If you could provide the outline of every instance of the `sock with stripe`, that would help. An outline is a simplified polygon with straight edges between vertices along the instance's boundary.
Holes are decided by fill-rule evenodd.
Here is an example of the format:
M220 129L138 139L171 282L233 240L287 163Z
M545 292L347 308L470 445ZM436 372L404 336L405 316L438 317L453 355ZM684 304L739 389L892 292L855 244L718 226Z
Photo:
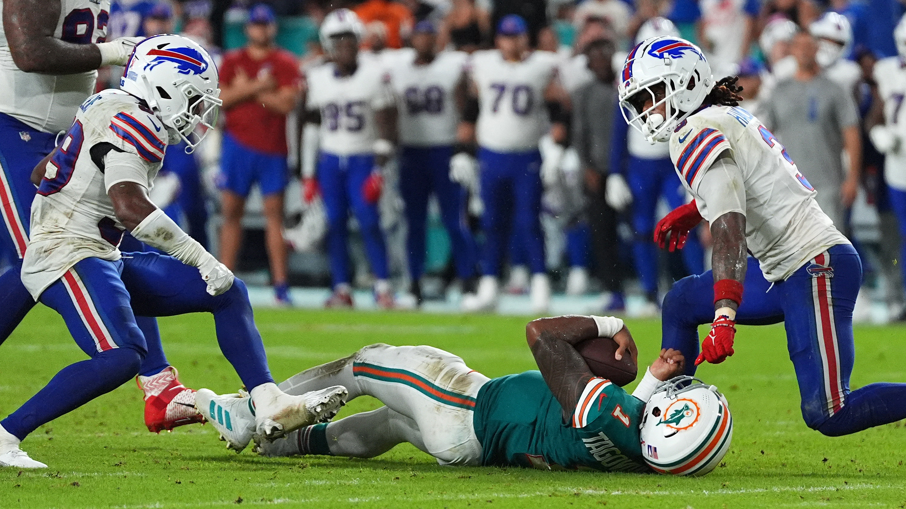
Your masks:
M332 455L327 438L327 429L328 423L322 423L300 429L298 436L297 442L299 454L306 455Z
M815 429L828 436L840 436L854 433L868 428L901 420L906 418L906 407L903 403L906 399L906 384L886 383L875 383L863 387L849 394L846 399L845 405L834 415Z
M21 440L40 426L55 419L116 388L128 381L138 373L143 357L137 350L127 347L123 347L105 351L97 354L92 359L75 363L63 369L40 391L0 423L8 432Z

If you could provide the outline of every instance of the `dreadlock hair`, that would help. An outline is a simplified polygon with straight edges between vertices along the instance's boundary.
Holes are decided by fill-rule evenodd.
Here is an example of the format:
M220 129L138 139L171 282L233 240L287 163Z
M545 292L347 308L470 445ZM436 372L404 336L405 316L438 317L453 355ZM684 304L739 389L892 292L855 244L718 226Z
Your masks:
M720 79L715 85L708 95L704 98L704 103L711 105L732 106L738 106L740 101L744 99L738 94L744 89L737 84L738 76L729 76Z

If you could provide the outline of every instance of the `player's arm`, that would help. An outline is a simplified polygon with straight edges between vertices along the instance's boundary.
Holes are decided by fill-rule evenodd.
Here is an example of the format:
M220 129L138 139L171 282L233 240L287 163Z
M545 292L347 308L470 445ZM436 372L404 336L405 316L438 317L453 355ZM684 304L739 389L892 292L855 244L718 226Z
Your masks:
M284 115L291 113L296 108L300 95L299 86L283 86L273 91L260 93L255 97L266 109Z
M101 143L91 148L92 161L104 172L105 186L117 219L136 239L171 255L186 264L198 268L202 278L207 282L207 292L215 296L224 293L233 285L233 274L212 255L186 233L160 209L148 197L150 165L136 154L122 151L107 143Z
M548 111L551 124L551 135L554 141L560 145L566 145L569 140L569 127L571 111L571 101L569 95L560 82L559 78L555 74L545 90L544 95L545 104Z
M71 74L95 70L104 65L124 65L139 38L125 38L110 42L91 44L77 44L66 42L54 36L62 8L62 0L4 0L2 8L3 27L13 61L18 68L25 72L48 74Z
M862 154L862 143L860 126L858 124L851 125L843 129L843 149L846 154L849 167L847 177L842 186L840 194L844 207L851 207L857 196L860 181Z
M241 66L233 64L228 60L221 71L223 78L220 84L221 92L219 97L222 101L222 108L226 110L240 104L257 98L275 87L275 82L270 73L265 73L252 79L247 74Z
M457 102L461 104L461 110L460 121L457 130L457 142L461 147L472 146L476 143L476 125L479 115L480 110L479 91L477 86L473 79L466 73L463 78L459 83L456 90Z
M746 202L745 185L742 173L728 151L724 151L711 165L700 178L695 189L696 193L707 206L711 216L711 232L713 241L712 270L714 281L714 295L715 317L710 334L703 342L701 355L696 359L696 364L706 361L718 364L734 353L733 346L736 313L742 299L743 285L747 268L747 254L745 206Z
M545 381L563 409L563 416L565 420L569 419L589 381L595 377L582 356L575 349L575 345L585 340L597 337L612 337L620 346L616 353L617 360L628 354L637 360L637 349L631 335L621 320L612 317L562 316L551 318L543 318L532 321L526 326L526 336L528 344Z

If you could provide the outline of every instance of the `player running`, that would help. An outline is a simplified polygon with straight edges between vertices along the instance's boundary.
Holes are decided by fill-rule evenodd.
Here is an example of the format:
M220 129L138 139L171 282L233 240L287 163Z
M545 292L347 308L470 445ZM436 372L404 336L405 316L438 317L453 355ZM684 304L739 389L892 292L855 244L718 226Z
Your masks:
M319 186L323 197L328 223L328 251L333 282L333 294L326 303L326 307L352 307L347 239L348 218L350 207L358 222L368 259L375 277L374 294L377 305L382 308L394 308L394 299L390 281L386 246L380 223L378 204L382 186L381 168L393 153L396 136L396 112L393 94L386 82L383 69L375 59L360 59L358 50L363 29L358 17L349 9L338 9L327 15L320 29L321 43L334 61L311 70L307 78L308 83L306 123L320 124L320 154L317 158L317 182L313 165L318 149L318 137L306 136L303 148L303 173L306 202L313 199Z
M17 0L0 0L4 21L0 31L0 124L0 213L3 219L0 229L0 250L10 253L14 266L0 277L0 344L9 336L36 302L20 282L20 268L29 234L29 216L36 189L30 178L34 167L54 149L56 136L69 128L80 104L94 92L99 67L125 64L134 46L141 38L124 38L105 43L110 5L109 0L43 0L36 2ZM201 420L190 406L194 392L180 384L175 369L170 366L163 352L156 320L148 317L136 317L136 321L150 348L136 380L145 398L145 423L149 430L157 432ZM127 235L120 246L123 251L142 251L145 247Z
M556 143L565 142L565 126L569 113L569 98L559 83L556 72L561 58L552 52L530 51L526 21L517 15L508 15L500 21L496 38L497 50L478 51L471 56L470 91L473 97L466 107L461 141L471 141L472 137L464 133L473 131L479 147L480 191L484 207L481 224L485 239L481 252L482 275L476 294L465 294L462 304L463 311L486 311L496 309L499 291L498 281L511 230L525 255L531 272L530 299L533 312L543 313L550 304L550 286L545 266L544 243L540 222L542 190L542 160L537 146L551 120L554 125L550 132ZM559 166L559 157L550 157L544 168L554 170ZM551 114L545 113L545 104Z
M411 293L421 302L420 280L425 270L427 204L432 191L437 198L443 223L450 238L452 254L458 278L466 284L475 274L475 245L467 224L465 214L466 187L474 186L476 178L474 160L468 157L464 163L458 155L457 164L450 165L455 149L459 116L457 100L464 89L464 70L467 54L459 52L436 52L436 28L431 21L421 21L414 27L412 37L414 51L402 53L389 67L391 83L399 102L400 186L408 226L407 245L409 272L412 280Z
M204 311L213 313L220 347L250 391L258 412L254 432L267 440L332 415L347 394L344 388L332 388L317 394L290 396L279 390L271 377L260 336L255 326L244 283L148 200L148 192L160 168L167 145L181 140L191 148L197 147L214 123L220 105L217 72L209 55L198 44L179 36L168 35L149 38L136 46L121 82L121 90L107 90L85 100L60 145L34 170L39 192L32 207L31 236L23 263L22 282L33 297L61 314L78 346L91 358L64 368L42 390L0 423L0 465L21 468L42 468L47 466L31 459L17 446L36 428L121 385L137 373L149 349L133 315L162 316ZM137 239L168 254L132 253L123 257L117 247L125 227Z
M808 426L830 436L838 436L906 418L906 384L876 383L850 392L849 381L854 359L852 314L862 275L860 257L815 201L815 191L798 169L793 159L756 117L737 106L739 99L736 78L723 78L715 85L709 64L698 47L682 39L663 37L645 40L631 51L623 68L619 94L626 121L651 140L669 141L671 157L682 183L696 200L671 212L656 227L655 240L681 249L689 233L703 218L709 222L713 239L712 271L678 281L664 299L662 347L677 349L697 362L686 366L686 374L692 374L701 362L721 363L732 354L736 323L756 325L785 322L789 351L800 386L802 414ZM697 325L714 321L699 356ZM747 249L759 263L747 263Z
M684 358L678 351L664 349L631 395L605 378L594 376L574 345L594 337L613 337L621 346L620 355L638 355L632 337L619 318L608 317L564 316L534 320L526 328L527 340L540 370L490 379L468 367L460 357L429 346L395 347L383 344L369 345L348 357L298 373L279 385L289 393L300 393L337 384L348 387L350 399L367 394L378 399L386 406L329 423L302 428L283 440L258 445L258 453L268 456L323 455L372 458L406 441L436 458L440 465L481 466L517 466L544 469L579 469L603 471L656 472L680 475L704 475L718 465L730 446L733 422L724 397L714 388L687 377L671 378L683 370ZM212 399L233 421L232 440L250 441L252 416L246 398L227 395Z

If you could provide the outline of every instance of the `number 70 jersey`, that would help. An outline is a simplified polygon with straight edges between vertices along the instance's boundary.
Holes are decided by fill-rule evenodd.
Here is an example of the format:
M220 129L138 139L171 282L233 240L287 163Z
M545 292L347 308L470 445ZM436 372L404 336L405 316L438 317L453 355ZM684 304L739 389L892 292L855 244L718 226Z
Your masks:
M321 112L320 146L322 151L330 154L345 156L357 154L369 154L373 152L373 145L377 138L377 132L375 122L375 112L393 106L394 100L383 69L377 62L360 58L358 67L352 76L339 76L334 63L327 63L310 70L307 77L308 91L306 108L310 110L317 109Z
M0 95L0 112L11 116L40 131L54 133L68 129L79 105L94 92L97 75L95 70L79 73L62 75L27 73L19 69L13 61L5 32L0 23ZM110 0L60 0L61 8L54 34L55 38L73 44L91 44L105 42L109 17ZM4 7L0 0L0 12Z
M755 116L740 107L710 106L694 114L677 126L669 141L670 155L683 185L695 198L699 210L706 221L713 221L706 202L699 193L702 178L721 154L728 153L742 173L745 194L746 238L748 249L759 262L765 278L772 282L783 280L809 260L831 246L850 243L836 228L814 199L816 191L799 171L793 158Z

